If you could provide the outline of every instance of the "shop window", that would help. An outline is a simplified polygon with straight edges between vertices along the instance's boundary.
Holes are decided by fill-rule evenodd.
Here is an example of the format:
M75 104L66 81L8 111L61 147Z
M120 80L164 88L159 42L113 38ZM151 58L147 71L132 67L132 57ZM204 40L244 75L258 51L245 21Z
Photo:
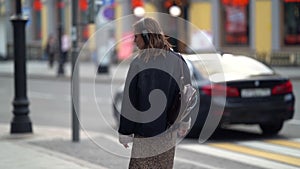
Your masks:
M221 11L222 25L221 29L223 30L222 37L223 45L226 46L237 45L241 46L245 46L249 45L249 0L221 0Z
M33 34L33 39L36 40L40 40L42 35L41 34L41 14L42 4L41 0L34 0L33 3L33 7L32 20L34 33Z
M89 35L88 28L88 0L79 0L79 4L80 14L79 18L80 22L79 34L81 42L82 41L87 41L89 36L88 33Z
M284 43L286 46L299 45L300 43L300 0L284 0L283 11L284 9L283 15L284 13Z
M59 27L59 24L61 24L60 26L62 27L62 31L64 32L66 31L65 28L67 28L68 24L67 26L66 23L67 25L65 17L67 12L65 9L66 9L66 5L64 0L57 0L56 3L56 19L57 17L56 21Z

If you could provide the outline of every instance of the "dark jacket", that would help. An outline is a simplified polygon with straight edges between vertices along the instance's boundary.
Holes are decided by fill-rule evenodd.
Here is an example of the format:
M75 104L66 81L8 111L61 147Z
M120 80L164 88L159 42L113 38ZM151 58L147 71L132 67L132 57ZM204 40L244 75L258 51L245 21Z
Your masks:
M178 102L181 84L180 79L182 73L181 64L182 64L184 75L184 84L191 83L189 70L181 55L171 51L165 56L159 56L151 58L147 63L142 56L134 59L131 64L127 75L123 97L121 112L119 131L120 134L127 135L134 134L145 137L151 137L162 133L173 123L179 112L180 105L173 105Z

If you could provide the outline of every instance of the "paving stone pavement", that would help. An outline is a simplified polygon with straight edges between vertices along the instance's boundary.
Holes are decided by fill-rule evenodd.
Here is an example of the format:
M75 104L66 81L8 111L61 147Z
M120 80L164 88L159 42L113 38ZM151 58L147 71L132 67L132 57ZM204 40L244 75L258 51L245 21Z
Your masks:
M46 148L42 146L37 146L38 143L48 141L49 145L53 140L68 141L68 144L73 144L70 139L70 133L68 130L60 128L48 127L34 126L34 134L9 134L9 124L0 124L0 145L1 149L0 154L0 169L18 169L22 168L27 169L86 169L108 169L99 164L95 164L60 152L56 150ZM85 137L83 134L83 140Z

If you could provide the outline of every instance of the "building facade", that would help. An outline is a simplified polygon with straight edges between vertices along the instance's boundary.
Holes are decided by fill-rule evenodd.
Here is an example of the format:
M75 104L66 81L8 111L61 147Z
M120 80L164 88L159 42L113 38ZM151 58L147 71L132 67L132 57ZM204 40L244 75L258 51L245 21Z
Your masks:
M175 0L171 2L183 2L185 11L183 18L188 20L192 24L200 30L206 33L209 39L211 39L216 51L223 53L228 53L245 54L262 60L268 62L273 58L279 57L286 58L291 62L300 63L300 0L185 0L181 1ZM50 33L57 34L57 28L61 19L62 26L67 33L70 33L71 23L71 0L23 0L23 14L29 15L29 21L26 28L27 34L28 45L43 47ZM87 11L84 6L87 0L78 0L80 4L80 29L81 41L87 40L89 36L95 31L95 25L89 23L84 19ZM119 18L126 15L132 14L131 0L114 0L114 8L115 18ZM146 12L165 12L163 4L168 0L161 0L155 1L149 0L145 0L144 5ZM129 29L128 25L117 22L115 33L116 38L120 39L124 30ZM11 26L6 26L6 31L7 51L9 54L12 38ZM13 11L14 1L6 1L6 16L12 15ZM0 38L4 35L2 32L3 22L1 18L1 9L0 12ZM186 45L197 46L197 41L190 39L191 44ZM189 38L193 37L193 30L187 30ZM6 51L0 46L0 54ZM62 10L59 17L58 10ZM8 18L5 25L8 25Z
M241 0L237 1L233 0L193 0L190 6L190 21L199 27L199 29L211 32L214 45L218 51L226 53L226 52L251 55L267 62L270 62L271 58L278 56L283 58L286 57L292 61L296 61L297 56L299 60L300 44L299 45L300 31L300 19L299 15L300 9L300 0Z

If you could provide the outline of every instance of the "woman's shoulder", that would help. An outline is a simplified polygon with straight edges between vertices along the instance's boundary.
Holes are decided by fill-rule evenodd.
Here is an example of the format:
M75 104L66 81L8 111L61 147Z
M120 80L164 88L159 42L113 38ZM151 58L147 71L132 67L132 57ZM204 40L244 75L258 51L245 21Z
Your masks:
M183 59L182 55L178 52L176 52L172 50L171 50L168 52L170 56L175 57L182 59Z
M129 65L130 65L131 68L134 69L132 68L138 69L138 68L143 66L144 63L142 62L144 62L142 58L137 55L133 57Z
M139 55L134 55L136 56L133 56L131 60L130 65L135 65L140 62L139 60L141 59L137 56Z

